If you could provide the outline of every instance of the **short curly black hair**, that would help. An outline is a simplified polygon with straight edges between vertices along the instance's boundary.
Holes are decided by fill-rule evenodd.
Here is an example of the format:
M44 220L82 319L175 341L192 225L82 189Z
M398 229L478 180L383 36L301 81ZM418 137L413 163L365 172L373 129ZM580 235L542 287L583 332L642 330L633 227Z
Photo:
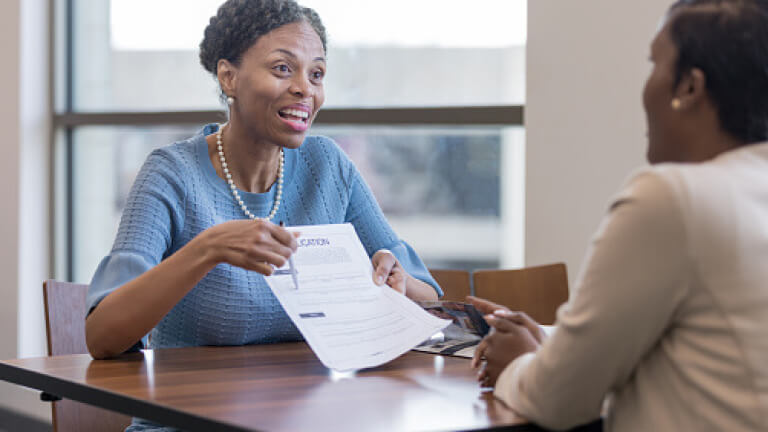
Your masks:
M311 25L321 39L324 51L327 51L326 40L326 32L318 14L311 8L302 7L295 0L228 0L220 6L216 15L211 18L204 32L204 38L200 44L199 58L203 67L215 77L217 73L217 64L220 59L225 59L236 65L240 63L243 54L263 35L284 25L301 21L305 21Z
M768 0L679 0L670 7L671 16L670 29L671 37L678 50L678 58L676 68L676 86L680 81L683 75L695 67L705 73L707 91L717 108L719 119L723 129L745 143L768 141L768 50Z

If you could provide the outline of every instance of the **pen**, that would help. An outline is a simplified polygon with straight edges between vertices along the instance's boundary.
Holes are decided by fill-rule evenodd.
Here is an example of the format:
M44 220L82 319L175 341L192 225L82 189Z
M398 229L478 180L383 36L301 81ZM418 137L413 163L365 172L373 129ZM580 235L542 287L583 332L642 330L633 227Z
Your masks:
M289 266L289 270L296 290L298 290L299 286L298 282L297 273L294 262L293 255L294 254L291 254L288 259ZM282 227L286 227L283 221L280 221L279 225Z

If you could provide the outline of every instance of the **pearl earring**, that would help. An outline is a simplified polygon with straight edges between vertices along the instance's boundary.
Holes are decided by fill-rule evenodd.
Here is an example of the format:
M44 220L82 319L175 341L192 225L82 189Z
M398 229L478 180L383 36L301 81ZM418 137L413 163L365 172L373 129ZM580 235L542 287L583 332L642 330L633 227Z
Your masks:
M678 98L674 98L671 102L671 108L676 111L680 109L682 104L681 105L681 100Z
M234 98L232 96L228 96L226 99L228 105L231 106L232 106L234 102Z

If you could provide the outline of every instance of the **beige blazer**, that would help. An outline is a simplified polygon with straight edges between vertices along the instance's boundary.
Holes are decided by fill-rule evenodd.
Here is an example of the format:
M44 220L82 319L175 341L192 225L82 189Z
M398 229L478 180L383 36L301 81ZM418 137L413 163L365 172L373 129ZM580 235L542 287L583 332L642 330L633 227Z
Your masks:
M733 150L701 164L663 164L643 169L633 175L614 201L590 245L587 257L569 301L559 309L557 328L537 353L521 356L507 367L498 380L494 394L524 416L544 426L559 429L589 422L600 415L604 400L608 403L606 431L747 431L768 430L768 144L756 144Z

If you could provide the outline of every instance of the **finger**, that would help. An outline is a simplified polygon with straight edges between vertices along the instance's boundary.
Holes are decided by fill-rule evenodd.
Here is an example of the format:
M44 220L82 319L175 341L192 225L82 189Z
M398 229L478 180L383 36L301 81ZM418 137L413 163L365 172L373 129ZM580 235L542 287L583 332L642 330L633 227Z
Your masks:
M260 263L255 263L249 266L243 266L243 268L257 272L266 276L270 276L274 272L274 268L273 266L263 262L258 262Z
M515 312L509 311L499 310L494 312L494 315L507 319L525 327L540 343L546 335L538 323L525 313L520 311Z
M488 300L472 296L467 296L466 300L474 306L483 314L490 314L499 309L508 310L508 308Z
M486 378L483 383L485 387L495 387L495 384L498 378L498 374L494 371L488 371L487 377Z
M246 253L244 266L242 267L250 268L261 263L265 263L279 268L284 266L287 261L287 257L276 253L262 247L260 247L253 245Z
M509 333L516 332L522 330L529 331L524 325L520 324L508 319L498 317L495 315L486 315L484 318L489 325L498 331L502 333Z
M262 227L266 228L270 234L273 239L278 243L284 246L289 248L293 251L297 250L298 244L296 241L296 236L285 228L275 224L269 222L261 221L256 223L263 223Z
M295 252L291 248L273 241L269 241L266 243L261 243L256 247L263 248L264 253L270 253L281 256L284 260L288 258Z
M494 311L494 314L500 317L511 320L519 324L524 325L529 325L538 326L537 322L524 312L520 311L512 311L504 309L501 309Z
M382 285L387 279L395 266L397 261L392 253L385 250L381 250L376 253L372 259L372 262L374 266L374 276L373 274L374 282L378 285Z
M477 378L478 382L480 382L481 386L485 386L485 381L487 381L488 377L488 372L484 369L479 371L476 378Z
M474 352L474 354L470 365L472 369L477 369L481 364L485 356L485 350L487 346L487 342L484 338L477 346Z
M251 237L246 239L259 247L278 255L280 255L287 259L296 249L291 243L286 244L279 238L283 237L283 240L288 239L296 244L296 240L290 232L284 230L284 228L267 222L260 221L252 224Z
M486 373L486 374L482 383L482 386L488 388L493 388L495 385L496 378L493 376L495 375L490 372Z
M405 294L405 278L401 271L396 271L390 275L387 280L387 285L394 289L396 291L402 294Z

